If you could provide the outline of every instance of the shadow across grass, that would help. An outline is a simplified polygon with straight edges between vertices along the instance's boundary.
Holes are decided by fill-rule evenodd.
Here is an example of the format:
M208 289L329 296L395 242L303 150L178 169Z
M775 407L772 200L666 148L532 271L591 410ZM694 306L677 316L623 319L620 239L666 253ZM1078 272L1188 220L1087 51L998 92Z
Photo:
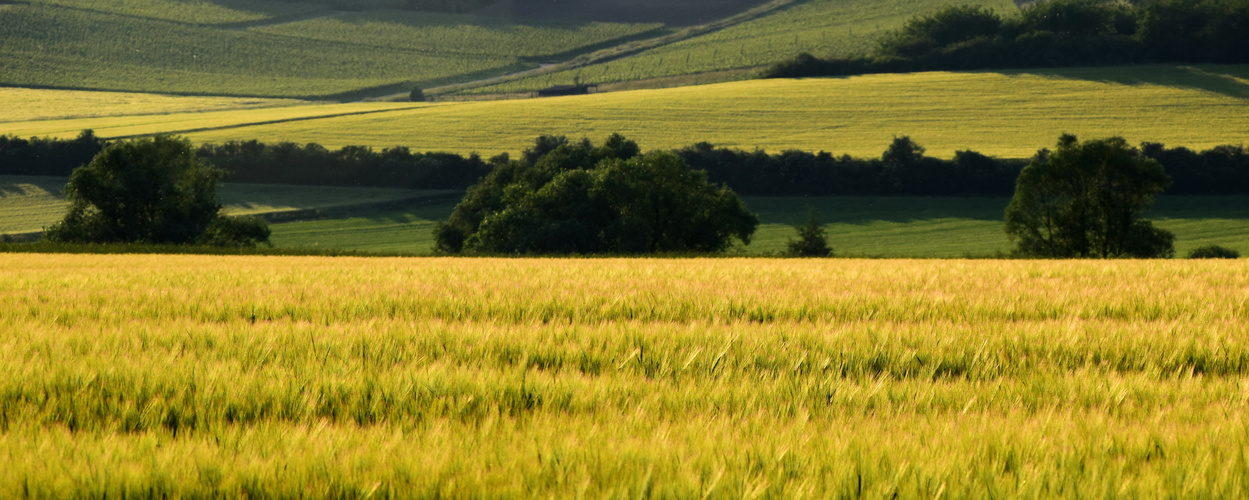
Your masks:
M1249 99L1249 65L1204 65L1200 66L1180 65L1136 66L1083 68L1043 69L1012 72L1002 72L1009 75L1035 75L1055 79L1082 80L1103 83L1112 83L1131 86L1154 85L1182 89L1198 90L1240 99ZM1141 71L1142 67L1149 71Z

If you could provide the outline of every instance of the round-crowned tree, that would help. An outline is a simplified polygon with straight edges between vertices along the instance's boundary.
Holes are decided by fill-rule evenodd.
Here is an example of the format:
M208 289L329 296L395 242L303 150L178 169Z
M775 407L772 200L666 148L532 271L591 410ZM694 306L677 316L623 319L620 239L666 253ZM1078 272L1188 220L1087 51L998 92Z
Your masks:
M72 243L96 243L203 244L247 246L268 242L269 230L265 221L254 218L230 218L220 214L221 205L216 200L216 189L223 172L197 158L188 140L164 135L121 142L107 146L88 164L74 170L65 190L70 206L64 219L46 230L45 237L50 241Z
M670 153L639 154L638 145L615 134L601 146L540 137L536 149L525 153L525 159L501 164L478 184L470 188L447 222L440 223L434 230L437 248L444 253L526 254L595 253L716 252L725 250L737 239L748 244L759 222L736 194L726 187L710 184L704 171L691 169L680 157Z
M1126 144L1125 140L1117 137L1081 142L1074 136L1065 134L1060 139L1056 151L1041 151L1019 175L1014 196L1006 210L1005 230L1016 244L1015 253L1025 256L1060 258L1163 258L1174 256L1174 234L1155 227L1141 214L1171 182L1162 165Z

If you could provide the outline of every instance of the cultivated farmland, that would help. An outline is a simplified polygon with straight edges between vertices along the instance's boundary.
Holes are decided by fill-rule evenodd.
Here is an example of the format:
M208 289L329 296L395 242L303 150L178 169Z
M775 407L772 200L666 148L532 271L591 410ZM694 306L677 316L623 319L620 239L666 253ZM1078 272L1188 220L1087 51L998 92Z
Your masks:
M1202 67L1145 66L1120 68L1086 68L1029 72L927 73L818 79L749 81L685 88L647 90L535 100L441 103L390 112L230 128L229 119L241 124L264 121L242 110L212 123L215 129L187 134L196 142L243 140L314 142L330 147L362 144L379 148L404 145L419 151L479 152L484 156L524 150L538 135L551 134L600 139L618 131L648 149L684 147L700 141L744 149L827 151L865 157L878 157L895 136L910 135L933 156L951 157L955 151L968 149L995 156L1025 158L1051 146L1064 131L1089 138L1119 135L1134 143L1149 141L1200 149L1226 144L1243 144L1249 135L1249 69L1242 66ZM159 123L130 125L132 119L0 124L19 136L53 134L70 139L83 128L117 127L127 134L187 131L173 121L187 118L173 115ZM120 133L98 132L106 138Z
M474 56L515 57L532 58L550 56L640 35L660 29L660 24L591 23L584 25L551 26L516 24L501 18L420 12L384 11L343 14L256 28L259 32L298 38L338 42L366 46L407 49L440 54L462 54Z
M193 97L140 93L81 91L14 88L0 88L0 106L5 110L0 120L0 133L6 134L18 127L14 122L58 120L162 114L195 113L209 111L236 110L281 107L297 105L309 106L310 102L297 100L218 97ZM58 136L62 133L58 131L35 134Z
M1243 262L1048 262L1018 261L359 259L248 257L7 255L0 263L0 346L6 374L0 383L0 496L18 496L566 496L798 497L857 496L1237 497L1249 493L1244 453L1248 446L1249 272Z
M248 11L232 10L218 4L129 0L124 8L46 3L6 5L0 12L0 82L6 85L210 95L305 97L355 95L366 90L406 91L413 85L425 86L467 80L535 67L536 63L521 61L521 57L578 52L656 29L656 25L602 23L561 26L514 24L496 19L455 16L391 14L361 14L322 19L323 14L278 17L251 25L216 26L214 22L236 22L253 19ZM161 7L178 15L147 17L144 13ZM205 22L185 23L167 19L187 16ZM488 40L481 50L464 40ZM183 10L205 7L205 12ZM263 13L266 3L256 8Z
M910 18L955 5L980 5L994 9L1005 15L1012 15L1017 9L1010 0L883 0L872 1L810 0L793 4L769 15L612 61L473 89L467 93L487 93L529 91L552 85L578 83L597 84L642 80L765 66L786 60L804 51L823 56L847 57L866 54L884 32L900 27Z
M555 134L599 140L616 131L650 149L683 147L701 141L744 149L827 151L869 157L879 156L895 135L908 135L927 148L928 155L946 157L966 148L995 156L1024 158L1050 146L1064 132L1087 138L1121 135L1133 143L1149 141L1199 149L1244 142L1249 135L1249 115L1243 112L1249 99L1249 68L1242 66L1140 66L1136 67L1059 69L1024 72L925 73L794 80L762 80L670 89L648 90L534 100L474 102L317 104L276 109L85 118L0 120L0 134L72 138L89 127L105 138L169 132L186 134L196 142L243 140L314 142L333 148L356 144L382 148L403 145L418 151L476 152L486 155L524 150L540 134ZM61 98L52 91L41 91L42 109L55 108ZM170 104L170 110L202 104Z
M323 9L320 5L298 2L263 0L58 0L31 0L31 3L55 5L76 9L183 23L211 25L265 21L275 17L306 14Z

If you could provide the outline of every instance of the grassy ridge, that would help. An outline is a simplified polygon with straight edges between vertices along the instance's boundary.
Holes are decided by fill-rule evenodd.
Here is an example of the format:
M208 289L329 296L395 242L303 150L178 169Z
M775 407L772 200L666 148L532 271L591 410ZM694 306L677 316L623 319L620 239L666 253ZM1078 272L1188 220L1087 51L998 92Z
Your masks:
M502 84L472 89L469 93L487 93L529 91L557 84L571 84L575 81L593 84L650 79L770 65L804 52L840 57L866 54L884 31L899 27L912 17L954 5L982 5L1008 14L1017 10L1010 0L896 0L874 1L808 0L766 16L713 32L663 46L621 59L570 70L522 79Z
M1101 262L658 260L533 260L11 255L0 261L1 360L11 373L0 381L0 489L4 496L199 496L549 496L814 497L828 494L916 497L1018 496L1085 497L1091 492L1144 498L1177 495L1232 497L1249 493L1243 451L1249 444L1249 403L1243 391L1249 356L1245 333L1249 281L1244 262Z
M18 6L0 11L0 20L6 27L1 53L5 56L5 84L19 85L198 94L275 96L279 97L327 95L404 82L432 82L481 71L501 70L517 63L506 58L446 56L394 49L371 48L263 35L249 32L215 29L43 6Z
M124 9L112 9L119 14L42 3L8 6L0 11L0 21L6 28L0 36L0 84L24 86L195 94L295 97L330 96L381 87L406 90L412 84L424 86L480 77L535 66L520 60L524 56L565 52L654 29L654 25L597 24L560 27L506 24L499 21L458 16L419 16L399 13L344 16L334 20L320 20L261 26L254 29L232 29L138 17ZM172 13L203 4L163 3ZM141 11L158 8L162 3L125 3ZM489 39L488 50L477 50L465 41ZM238 20L224 14L220 21Z

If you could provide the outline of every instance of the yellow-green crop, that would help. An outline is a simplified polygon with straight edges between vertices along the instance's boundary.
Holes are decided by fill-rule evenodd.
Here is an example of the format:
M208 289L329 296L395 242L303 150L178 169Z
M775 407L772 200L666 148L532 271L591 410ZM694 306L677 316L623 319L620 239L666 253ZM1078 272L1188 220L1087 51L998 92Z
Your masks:
M827 151L865 157L877 157L895 136L908 135L927 148L929 156L951 157L955 151L968 149L1003 157L1030 157L1065 132L1089 138L1119 135L1134 143L1149 141L1199 149L1244 142L1249 136L1249 114L1243 112L1249 97L1249 73L1245 66L1201 67L1146 66L1123 68L1088 68L1029 72L929 73L793 80L760 80L681 88L622 92L545 99L480 102L321 105L154 116L32 121L0 123L0 133L73 137L83 128L94 128L104 137L181 131L197 142L257 139L264 141L316 142L329 147L364 145L380 148L402 145L420 151L478 152L484 155L524 150L540 134L553 134L597 140L618 132L650 149L682 147L701 141L744 149Z
M78 119L142 115L184 113L281 107L300 104L307 106L309 102L296 100L219 97L194 97L136 93L10 88L0 87L0 106L5 110L0 120L0 133L8 134L19 131L12 122L48 120L64 121ZM65 132L58 129L53 135L62 136ZM24 137L30 134L23 128Z
M402 259L8 254L0 262L0 495L7 497L127 496L372 497L420 496L765 497L889 496L913 497L1238 497L1249 493L1249 335L1249 273L1244 261L1043 262L1009 261Z

